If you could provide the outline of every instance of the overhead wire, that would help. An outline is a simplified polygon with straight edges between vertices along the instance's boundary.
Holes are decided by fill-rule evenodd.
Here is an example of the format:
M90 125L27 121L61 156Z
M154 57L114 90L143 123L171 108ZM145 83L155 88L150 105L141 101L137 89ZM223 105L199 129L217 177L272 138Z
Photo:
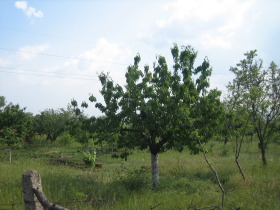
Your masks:
M27 31L22 29L19 29L11 27L4 26L0 26L0 28L2 28L10 30L22 32L36 35L45 36L52 37L52 38L65 40L77 42L89 44L90 42L90 44L94 44L93 42L81 40L69 38L67 37L60 36L48 34L36 32Z
M18 74L29 75L36 76L49 77L64 78L70 79L83 80L99 80L96 78L97 79L91 78L93 79L87 78L89 79L85 78L82 78L68 77L63 76L49 75L36 74L30 73L19 72L5 71L0 70L0 72L14 74ZM0 68L2 68L1 66Z
M94 80L99 81L99 80L98 76L89 75L73 74L52 72L38 71L32 70L28 70L16 68L6 67L1 67L0 65L0 69L6 69L19 70L17 71L10 71L0 70L0 73L18 74L29 75L33 76L50 77L61 78L68 79L85 80ZM116 78L114 77L114 79L115 79L121 82L122 78ZM48 75L50 74L57 74L64 75L66 76L52 75ZM45 73L43 74L30 73L28 72L32 72ZM70 77L66 75L80 76L78 77ZM17 72L20 71L27 71L28 73L22 72ZM83 77L89 77L87 78L81 78Z
M102 63L108 64L121 65L126 65L128 64L113 62L103 61L99 60L83 58L72 57L70 56L59 55L43 53L34 52L23 50L19 50L7 48L0 47L1 50L11 51L18 52L28 53L37 55L48 56L61 58L70 59L78 60L83 61L90 61Z
M57 58L72 59L82 61L89 61L101 63L116 65L122 65L127 66L127 64L115 62L106 61L102 60L91 59L85 58L81 58L69 56L60 55L43 53L27 51L28 50L20 50L1 47L0 48L2 50L9 51L26 53L44 56L57 57ZM18 31L22 32L36 35L52 37L53 38L67 40L77 42L86 43L90 43L94 44L92 42L80 40L64 37L48 34L41 33L28 31L11 27L3 26L0 25L0 28L2 28L10 30ZM25 71L38 72L43 73L47 73L47 72L38 71L32 70L19 69L10 67L11 68L5 67L0 67L1 68L7 69L11 69ZM213 74L218 75L231 75L228 73L217 73L213 72ZM91 75L90 75L68 74L69 75L84 76L95 77ZM39 76L46 76L44 75L33 74L27 73L19 73L21 74L25 74ZM48 73L57 74L61 74L68 75L64 73L54 72L48 72ZM20 74L17 72L10 72L0 71L0 72L11 73L16 73ZM90 79L86 78L86 80L93 80L97 78L98 77ZM49 77L60 77L58 76L50 76L49 74ZM63 77L61 78L65 78L67 77Z

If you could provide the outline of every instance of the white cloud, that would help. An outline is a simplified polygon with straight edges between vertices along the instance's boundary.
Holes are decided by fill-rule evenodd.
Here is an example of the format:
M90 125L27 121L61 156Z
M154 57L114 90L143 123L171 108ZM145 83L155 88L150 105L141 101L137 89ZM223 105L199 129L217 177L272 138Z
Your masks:
M198 19L205 22L208 22L216 18L222 18L226 20L226 24L229 22L234 22L236 26L237 22L241 24L245 13L252 5L255 2L252 0L248 0L244 1L238 0L183 0L177 0L163 5L162 9L167 12L169 16L163 19L159 20L159 26L164 27L168 24L172 23L174 21L187 21L193 19Z
M31 60L37 56L37 53L41 53L45 51L49 48L49 45L45 44L41 44L43 45L31 46L26 46L19 48L19 50L18 54L20 57L20 59L25 60Z
M228 37L224 36L220 36L211 34L205 34L200 37L201 39L201 43L206 47L217 47L221 48L228 49L232 47L232 45L230 41L229 36Z
M124 72L124 71L128 65L129 60L128 60L131 56L131 52L129 47L125 48L119 45L114 43L110 43L107 39L103 38L100 38L97 42L96 47L81 54L80 54L79 58L90 60L87 62L80 62L80 68L86 70L86 68L89 73L92 72L110 72L111 77L115 77L119 78L121 73L122 76Z
M0 57L0 67L3 67L9 65L11 62L8 60Z
M15 7L18 9L24 10L22 11L28 16L26 17L31 17L33 16L38 18L42 18L44 15L42 11L38 10L37 10L33 7L28 6L28 5L27 1L16 1L15 3Z
M17 1L16 0L15 5L16 8L24 10L24 11L27 10L28 6L27 7L27 2L25 1Z
M246 26L247 14L250 9L254 6L256 0L186 0L176 0L163 5L162 9L165 13L165 17L157 21L157 26L162 29L175 24L179 22L184 24L186 28L191 28L195 27L192 24L200 25L199 31L196 31L197 34L204 34L198 36L199 42L205 47L214 47L225 48L229 49L233 46L232 39L235 34ZM209 26L213 26L210 29Z
M122 83L124 80L124 74L129 63L132 63L131 56L131 52L129 47L124 47L120 45L110 42L104 38L100 38L97 42L95 47L89 50L80 53L76 58L70 59L59 64L54 66L47 66L42 69L42 74L54 76L64 77L63 82L58 84L56 79L45 77L42 83L45 86L50 87L55 86L59 89L67 91L75 87L83 92L88 93L96 90L95 95L99 94L99 88L100 90L98 75L97 73L106 72L110 72L110 76L112 77L115 82ZM27 51L32 51L32 52L46 49L43 44L42 46L30 47L25 47L20 49ZM21 58L30 59L33 54L23 53ZM92 84L98 84L93 87L92 88Z

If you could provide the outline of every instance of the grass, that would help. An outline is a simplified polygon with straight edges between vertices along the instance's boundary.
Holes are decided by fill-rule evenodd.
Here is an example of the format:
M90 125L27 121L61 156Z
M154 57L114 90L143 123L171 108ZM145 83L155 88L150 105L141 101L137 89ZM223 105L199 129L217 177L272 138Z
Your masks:
M157 209L191 209L213 205L221 205L221 193L213 174L207 165L202 155L191 155L187 149L181 153L171 150L159 155L161 185L155 189L151 188L150 154L146 151L140 151L136 150L129 156L128 161L113 159L106 148L97 148L97 162L104 164L101 169L85 167L82 160L83 148L77 143L67 146L62 146L56 143L52 144L41 143L32 145L13 151L13 158L12 163L8 162L6 151L0 149L0 204L15 203L21 203L23 199L21 185L21 176L28 169L34 169L41 174L43 189L45 194L50 201L58 202L89 199L93 202L81 203L64 203L60 205L73 209L149 209L153 207ZM256 142L244 144L241 152L240 161L247 179L244 183L234 161L234 151L232 143L224 144L217 142L207 144L209 161L218 172L221 181L226 191L225 202L225 209L280 209L280 155L279 151L280 145L276 143L269 145L267 156L268 164L265 168L262 164L260 154ZM11 206L0 205L0 209L23 209L23 205Z

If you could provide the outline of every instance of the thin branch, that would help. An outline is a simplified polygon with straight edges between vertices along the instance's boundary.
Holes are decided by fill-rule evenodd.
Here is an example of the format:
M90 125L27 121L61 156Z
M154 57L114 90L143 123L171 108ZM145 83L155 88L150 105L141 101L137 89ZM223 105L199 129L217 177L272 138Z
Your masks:
M204 149L199 138L198 137L198 141L201 148L202 148L203 154L208 166L209 166L215 175L217 181L220 189L222 193L222 207L221 209L225 208L224 207L224 203L225 191L221 183L217 173L216 171L209 162Z
M150 207L151 210L152 210L163 204L164 203L158 203L157 205L153 206Z
M205 206L207 207L195 208L195 210L211 209L211 210L218 209L222 210L223 209L219 207L221 206Z

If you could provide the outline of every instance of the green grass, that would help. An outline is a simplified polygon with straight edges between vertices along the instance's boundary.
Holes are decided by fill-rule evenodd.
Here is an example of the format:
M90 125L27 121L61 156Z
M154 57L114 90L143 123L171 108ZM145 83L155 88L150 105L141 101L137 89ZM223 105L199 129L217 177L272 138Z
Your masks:
M14 150L12 163L8 162L8 152L0 149L0 204L15 203L21 203L23 199L21 185L22 174L28 169L34 169L41 174L43 190L48 199L53 202L91 199L93 202L83 203L65 203L61 205L71 209L149 209L158 206L154 209L184 209L214 205L221 205L221 193L214 176L201 154L197 155L190 155L187 149L181 153L174 151L168 151L159 155L161 185L155 189L151 188L150 154L146 151L135 151L129 156L128 161L117 159L112 159L106 148L97 148L97 162L104 164L102 169L84 167L82 159L83 148L79 144L75 143L70 146L62 147L58 143L50 144L41 143ZM264 167L261 161L261 157L256 142L244 144L241 152L240 161L247 179L244 183L234 161L234 151L232 143L224 144L216 142L207 145L209 161L218 172L221 181L226 191L225 200L225 209L235 209L239 207L243 209L280 209L280 144L269 144L267 155L268 166ZM13 206L0 206L0 209L23 209L23 205Z

